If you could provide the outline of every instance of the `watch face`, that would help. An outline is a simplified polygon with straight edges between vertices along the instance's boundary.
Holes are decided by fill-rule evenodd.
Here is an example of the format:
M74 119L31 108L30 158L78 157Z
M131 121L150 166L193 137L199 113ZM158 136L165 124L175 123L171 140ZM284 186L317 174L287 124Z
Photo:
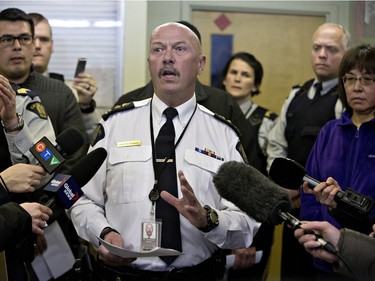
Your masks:
M210 212L210 217L211 223L215 226L217 226L219 224L218 215L215 210L211 209Z

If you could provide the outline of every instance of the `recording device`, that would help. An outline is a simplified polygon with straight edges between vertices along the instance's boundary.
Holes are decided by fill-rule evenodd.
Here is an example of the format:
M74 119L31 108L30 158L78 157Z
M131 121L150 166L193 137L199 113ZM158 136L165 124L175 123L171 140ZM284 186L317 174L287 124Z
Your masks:
M61 204L62 204L65 209L69 209L83 194L82 187L87 184L96 173L104 161L107 156L107 151L103 148L97 148L86 155L72 167L69 173L71 175L62 174L58 174L45 186L44 190L48 193L52 194L52 198L44 205L51 207L56 204L56 200Z
M78 59L75 72L74 77L76 78L79 74L84 72L85 70L85 68L87 60L86 58L78 58Z
M71 127L65 130L57 136L56 140L57 146L53 145L50 140L46 137L42 137L34 146L29 149L33 155L39 162L44 169L50 174L54 173L57 169L63 165L66 161L64 157L72 154L84 145L84 140L82 134L76 129Z
M218 191L219 195L233 203L248 215L258 221L264 223L266 222L275 225L285 222L295 229L300 228L301 222L289 213L291 209L291 203L288 195L286 191L266 177L259 171L247 164L233 161L222 163L217 173L213 178L213 182ZM321 235L312 231L305 231L305 233L315 235L323 248L331 253L336 254L337 252L333 246L322 238Z
M275 158L270 168L269 177L277 184L283 187L296 190L299 189L303 181L308 181L308 187L312 189L320 183L319 181L307 175L304 167L292 159L286 158ZM345 191L339 191L335 196L335 201L337 204L337 209L352 216L358 216L362 218L367 217L371 210L373 205L373 199L370 197L357 192L348 187Z

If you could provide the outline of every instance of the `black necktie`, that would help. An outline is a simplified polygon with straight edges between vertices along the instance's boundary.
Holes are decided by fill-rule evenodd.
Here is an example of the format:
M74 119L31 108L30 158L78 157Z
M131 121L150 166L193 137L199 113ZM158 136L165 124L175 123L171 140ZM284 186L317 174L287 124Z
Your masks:
M167 121L162 127L156 139L155 145L156 151L156 167L159 177L157 186L158 186L159 191L165 190L178 198L177 185L177 178L175 158L175 131L172 119L179 114L175 108L169 107L162 113L167 117ZM156 204L156 218L162 220L161 247L166 248L171 248L180 251L182 250L179 214L176 208L166 202L160 197ZM169 256L160 258L170 265L176 258L176 256Z
M315 94L313 100L315 100L319 98L321 96L322 84L323 83L319 82L314 85L315 89Z

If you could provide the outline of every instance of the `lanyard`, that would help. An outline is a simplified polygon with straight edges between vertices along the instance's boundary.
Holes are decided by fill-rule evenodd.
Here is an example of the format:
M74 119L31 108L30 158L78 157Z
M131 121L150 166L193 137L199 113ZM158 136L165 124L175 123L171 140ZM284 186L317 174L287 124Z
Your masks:
M161 169L159 170L159 174L157 174L156 164L156 153L155 148L153 124L152 111L152 101L151 99L150 108L150 130L152 149L153 171L154 169L154 185L152 189L149 194L149 198L152 202L153 205L159 199L160 191L158 187L158 181L162 172L166 165L168 160L173 154L177 146L185 133L188 126L197 109L197 102L195 105L194 111L189 119L187 124L183 130L180 136L174 146L174 149L169 157L166 157L162 163L163 165Z

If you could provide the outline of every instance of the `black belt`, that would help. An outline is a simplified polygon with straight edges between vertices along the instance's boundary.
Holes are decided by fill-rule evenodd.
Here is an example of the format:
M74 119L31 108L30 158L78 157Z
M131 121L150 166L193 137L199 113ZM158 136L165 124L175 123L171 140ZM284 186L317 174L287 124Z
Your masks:
M100 280L107 281L175 281L216 281L218 272L223 270L223 268L218 269L218 264L216 258L212 257L197 265L183 268L174 268L169 271L156 271L140 270L129 266L119 267L114 267L106 265L100 262L99 267Z

